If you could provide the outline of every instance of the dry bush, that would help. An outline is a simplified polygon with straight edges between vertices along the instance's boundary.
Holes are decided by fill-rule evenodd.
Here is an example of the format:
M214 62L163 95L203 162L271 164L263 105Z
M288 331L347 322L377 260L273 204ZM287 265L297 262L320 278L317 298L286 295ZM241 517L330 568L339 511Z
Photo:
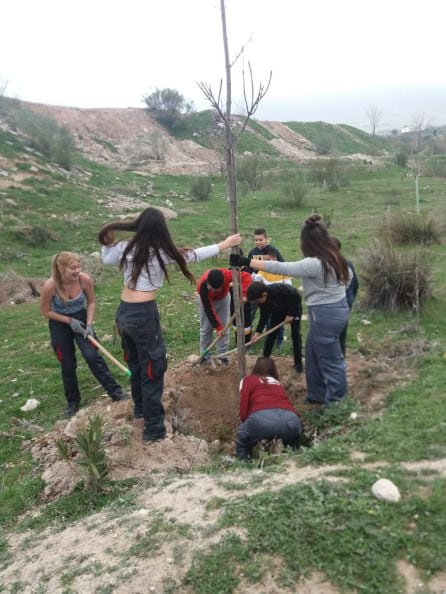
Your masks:
M420 307L431 294L431 275L429 266L421 262L419 254L413 250L399 251L392 244L376 240L361 254L361 284L365 291L363 302L365 307L369 308L392 311L411 309L418 313Z
M399 245L407 245L440 243L440 231L438 223L432 217L425 215L418 215L414 213L390 213L386 218L383 225L381 233L384 239Z

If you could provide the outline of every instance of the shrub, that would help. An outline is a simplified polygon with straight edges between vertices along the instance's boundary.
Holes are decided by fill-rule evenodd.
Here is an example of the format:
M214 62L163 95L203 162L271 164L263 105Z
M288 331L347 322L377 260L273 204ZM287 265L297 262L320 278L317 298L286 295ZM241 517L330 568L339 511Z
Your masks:
M103 428L104 426L104 421L98 414L88 419L88 425L83 429L79 430L75 439L75 447L78 454L75 459L75 463L84 468L85 482L86 487L93 492L97 493L103 490L105 480L108 474L108 468L107 457L105 452ZM61 457L65 461L70 464L73 456L68 445L63 439L55 440L56 446Z
M401 151L396 154L395 159L396 164L401 167L406 167L407 165L408 160L408 156L407 152L403 151Z
M391 311L410 309L418 312L420 307L431 294L431 277L430 268L425 263L421 263L419 254L412 250L397 251L393 244L376 240L361 254L361 283L364 290L363 306L370 308Z
M328 159L315 159L311 162L309 167L310 171L310 178L321 187L326 187L331 191L337 191L341 187L348 185L350 180L349 179L346 166L339 159L333 158Z
M190 192L197 200L204 201L208 200L212 192L212 183L210 177L200 176L191 180Z
M73 137L70 131L65 127L60 125L51 117L36 113L23 107L19 107L11 113L10 119L14 125L29 137L29 141L30 145L46 157L67 169L71 167L73 161L75 150L75 145Z
M237 161L237 183L245 183L251 191L255 192L263 188L266 183L266 177L265 173L266 167L266 161L260 157L254 155L254 156L243 157Z
M35 246L46 245L50 242L55 241L57 238L51 230L42 225L34 225L32 226L25 226L17 227L13 232L16 239L28 245Z
M282 189L284 195L287 203L291 206L297 207L302 206L306 192L306 189L304 184L300 178L296 178L291 180L284 185Z
M426 160L423 164L422 169L422 174L426 176L446 178L446 159L439 157L434 158L430 158Z
M152 114L159 123L170 130L180 123L183 115L191 112L193 108L193 104L185 100L184 96L174 89L166 88L161 90L157 89L153 92L143 97L143 101L146 103L148 111Z
M385 220L382 228L381 235L390 242L401 245L413 245L417 244L422 245L436 243L440 243L440 231L437 222L431 217L424 215L419 215L412 213L390 213Z

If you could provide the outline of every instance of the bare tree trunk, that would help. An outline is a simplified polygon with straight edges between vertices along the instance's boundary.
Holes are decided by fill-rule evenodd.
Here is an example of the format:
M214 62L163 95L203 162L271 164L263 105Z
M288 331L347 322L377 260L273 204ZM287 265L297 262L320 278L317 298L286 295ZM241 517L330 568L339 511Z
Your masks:
M235 139L231 127L231 109L232 95L231 66L229 55L226 21L225 3L224 0L220 0L223 38L225 60L226 82L225 154L226 168L226 184L229 201L231 233L238 233L237 206L236 169L234 144L235 146ZM233 276L233 288L234 308L236 315L237 341L237 355L240 380L246 375L246 363L244 341L244 329L243 298L239 271L234 268L232 272ZM239 248L234 248L237 252Z

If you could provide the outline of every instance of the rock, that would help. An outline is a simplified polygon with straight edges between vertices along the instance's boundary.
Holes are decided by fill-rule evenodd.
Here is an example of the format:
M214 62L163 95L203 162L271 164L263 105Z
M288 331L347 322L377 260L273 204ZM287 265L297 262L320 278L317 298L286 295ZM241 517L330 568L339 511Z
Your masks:
M19 409L25 412L30 411L35 409L40 405L40 401L36 399L32 398L27 400L27 402Z
M189 355L186 360L187 360L188 363L193 364L197 362L200 358L200 356L195 354L191 354L193 355Z
M373 485L371 489L372 493L377 499L390 502L399 502L401 498L400 492L394 483L388 479L383 478L376 481Z

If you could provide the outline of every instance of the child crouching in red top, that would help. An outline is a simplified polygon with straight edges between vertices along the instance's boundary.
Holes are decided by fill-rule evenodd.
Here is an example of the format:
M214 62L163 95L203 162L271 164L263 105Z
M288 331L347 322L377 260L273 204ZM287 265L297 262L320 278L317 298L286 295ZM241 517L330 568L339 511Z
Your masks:
M285 446L298 447L302 427L299 415L290 402L284 388L280 383L277 369L272 359L267 357L258 357L250 375L243 378L240 384L240 418L242 422L238 428L237 433L236 452L239 459L247 459L251 457L253 446L262 440L281 439Z

